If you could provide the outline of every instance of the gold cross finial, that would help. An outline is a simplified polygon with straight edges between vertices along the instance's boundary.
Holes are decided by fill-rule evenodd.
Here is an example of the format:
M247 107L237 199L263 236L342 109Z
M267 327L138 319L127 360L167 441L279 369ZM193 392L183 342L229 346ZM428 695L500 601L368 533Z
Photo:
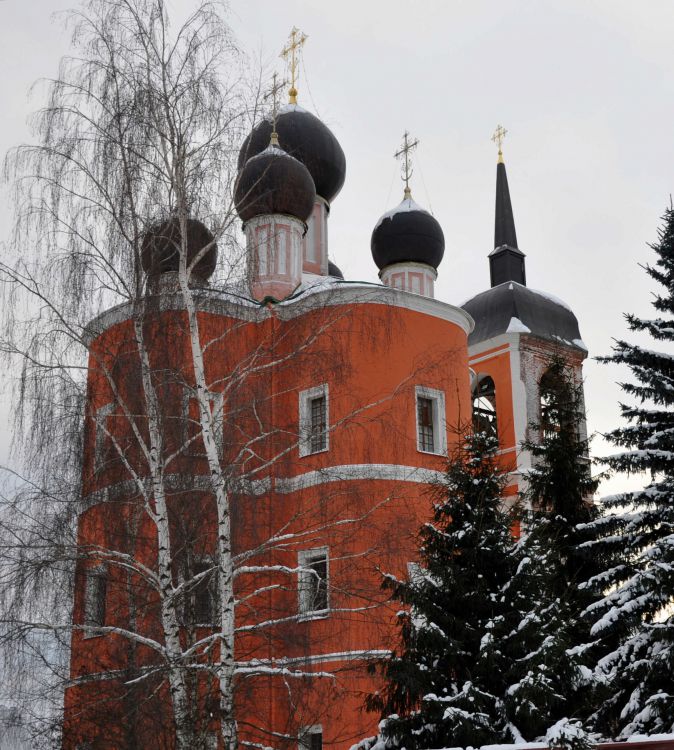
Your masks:
M499 124L496 129L491 139L498 147L498 163L503 163L502 144L505 137L508 131L504 127Z
M308 36L300 31L294 26L289 37L287 45L284 47L280 56L284 59L289 66L291 81L291 87L289 91L289 100L290 104L297 104L297 91L296 87L297 77L297 71L299 66L299 62L297 58L297 52L304 44Z
M409 181L412 175L413 171L410 165L410 154L419 144L419 139L410 140L409 132L405 130L403 137L403 143L400 149L393 155L401 161L401 166L402 178L405 183L405 188L404 192L405 198L411 198L411 191L409 187Z
M278 135L276 129L276 123L278 108L278 104L277 95L286 83L284 81L278 82L278 75L275 71L272 77L273 83L268 93L266 94L265 99L272 98L272 131L270 141L271 145L279 146Z

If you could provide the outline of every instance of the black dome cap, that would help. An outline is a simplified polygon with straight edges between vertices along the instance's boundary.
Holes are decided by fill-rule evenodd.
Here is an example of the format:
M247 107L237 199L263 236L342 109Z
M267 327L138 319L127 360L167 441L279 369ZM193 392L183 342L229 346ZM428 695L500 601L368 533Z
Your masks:
M344 280L343 274L339 267L333 262L329 260L328 263L328 276Z
M304 164L309 171L314 182L317 195L330 202L337 196L344 183L346 172L346 162L344 153L338 141L328 127L315 116L297 105L287 105L280 110L276 120L276 128L281 148ZM239 152L238 167L240 171L248 159L264 150L269 143L272 130L272 123L266 120L256 126L245 140Z
M141 264L144 271L151 277L167 272L179 271L181 238L180 223L177 217L156 223L150 227L143 237L141 249ZM213 274L217 261L217 245L211 232L202 222L189 217L186 222L187 228L187 264L189 265L203 248L210 244L209 248L193 269L193 274L205 280Z
M443 257L445 244L443 231L437 220L429 213L416 204L411 197L405 197L397 207L382 216L373 231L371 239L371 250L373 258L380 270L395 263L408 262L422 263L437 269Z
M316 194L313 181L309 172L304 165L277 146L269 145L264 151L249 159L237 178L234 200L238 214L244 222L256 216L267 214L286 214L306 222L312 212Z

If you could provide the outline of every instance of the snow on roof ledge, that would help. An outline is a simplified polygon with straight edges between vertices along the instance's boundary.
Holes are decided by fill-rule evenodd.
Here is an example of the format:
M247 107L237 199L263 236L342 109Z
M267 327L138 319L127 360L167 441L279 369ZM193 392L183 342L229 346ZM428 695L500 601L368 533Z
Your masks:
M389 219L398 213L416 211L430 215L430 213L419 205L410 197L409 198L405 198L395 207L382 215L375 226L375 229L380 226L385 219Z
M653 735L633 735L625 741L617 742L600 742L596 744L597 750L613 750L617 748L625 748L626 745L643 744L645 748L653 748L653 750L674 750L674 734L655 734ZM475 750L547 750L548 746L546 742L525 742L521 743L484 745ZM447 747L439 750L464 750L463 748Z
M531 329L527 327L524 323L516 317L511 317L506 333L531 333Z
M661 734L646 735L640 734L634 734L625 741L631 743L640 742L669 742L674 743L674 733L663 733ZM619 743L610 743L614 745Z
M596 750L616 750L625 749L629 743L631 750L637 750L637 746L641 745L643 750L674 750L674 734L660 734L646 735L634 734L625 741L617 742L606 741L595 744ZM474 750L546 750L550 746L545 742L524 742L520 743L484 745ZM371 750L387 750L380 736L375 738L361 742L353 746L350 750L363 750L365 745ZM444 747L437 750L467 750L459 747Z
M309 111L296 104L287 103L279 108L278 115L282 115L291 112L296 112L305 113Z

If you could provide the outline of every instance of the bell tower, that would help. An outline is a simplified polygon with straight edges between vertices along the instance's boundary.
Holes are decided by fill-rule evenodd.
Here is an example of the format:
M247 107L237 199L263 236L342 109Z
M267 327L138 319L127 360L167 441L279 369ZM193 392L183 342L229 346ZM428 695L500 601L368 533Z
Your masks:
M526 279L525 254L519 249L502 145L507 131L499 124L492 138L498 148L495 206L494 248L488 256L491 287L463 304L463 308L475 319L475 327L469 338L469 358L473 375L473 393L474 413L483 425L488 423L497 434L504 460L513 471L513 486L519 485L521 469L531 466L531 457L520 449L522 442L530 438L531 424L540 423L550 367L553 360L561 360L566 364L576 383L582 387L582 364L587 355L576 317L568 305L555 296L528 287ZM582 439L587 436L584 418L578 428Z

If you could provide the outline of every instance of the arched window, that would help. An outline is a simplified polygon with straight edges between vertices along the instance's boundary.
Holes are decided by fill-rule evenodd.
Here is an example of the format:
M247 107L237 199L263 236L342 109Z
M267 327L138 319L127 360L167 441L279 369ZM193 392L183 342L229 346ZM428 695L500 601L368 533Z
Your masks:
M559 432L561 425L568 420L569 399L571 395L568 382L559 366L553 365L542 376L539 383L540 403L540 428L543 437L548 437Z
M476 432L484 432L489 435L498 439L496 407L495 387L493 379L487 375L482 376L478 376L477 382L473 392L473 430Z

